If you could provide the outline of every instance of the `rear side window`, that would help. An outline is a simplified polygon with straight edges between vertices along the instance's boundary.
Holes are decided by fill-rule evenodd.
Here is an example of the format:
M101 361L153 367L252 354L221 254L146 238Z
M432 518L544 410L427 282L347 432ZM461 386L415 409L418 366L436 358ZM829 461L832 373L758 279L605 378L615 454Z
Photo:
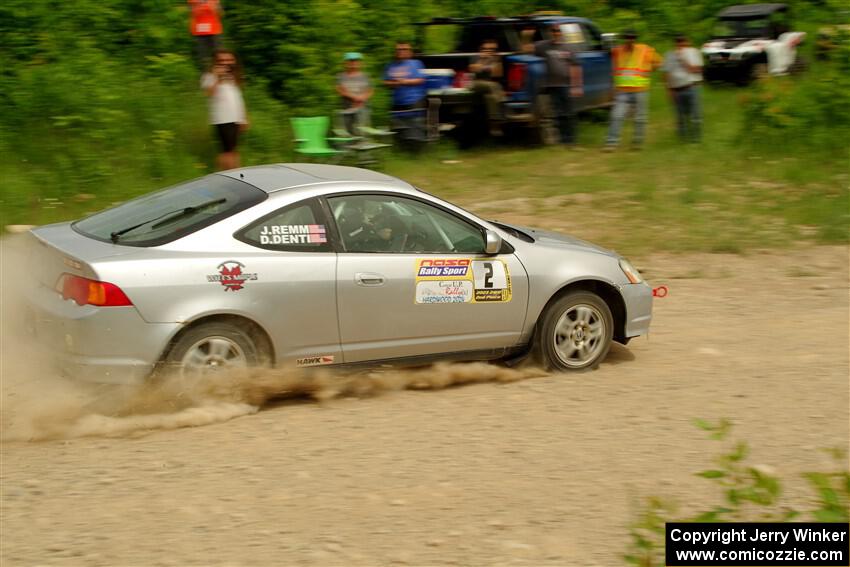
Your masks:
M324 252L333 251L329 239L323 211L315 198L311 200L290 205L274 212L253 223L235 235L237 239L257 247L270 250L314 252Z
M249 184L221 175L209 176L182 184L126 202L73 223L72 228L83 235L99 240L130 246L147 247L165 244L213 224L263 201L268 197L267 193Z

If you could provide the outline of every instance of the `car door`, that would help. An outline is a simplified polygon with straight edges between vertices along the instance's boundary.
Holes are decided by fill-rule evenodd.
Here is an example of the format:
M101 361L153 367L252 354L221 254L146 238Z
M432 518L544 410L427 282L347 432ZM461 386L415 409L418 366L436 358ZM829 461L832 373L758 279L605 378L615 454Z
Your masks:
M576 55L582 66L584 91L581 101L580 108L586 108L601 105L611 100L612 92L612 81L611 60L609 51L604 48L601 35L597 29L589 23L581 22L574 22L561 26L570 28L570 36L564 31L564 37L572 37L575 43Z
M340 336L345 363L426 355L479 351L509 347L518 342L527 306L528 286L526 271L511 251L491 256L484 255L484 233L481 227L428 199L396 194L374 193L353 193L327 197L327 203L339 233L340 247L337 262L337 302Z
M316 199L309 199L285 206L255 221L234 235L239 240L267 252L252 256L250 270L257 278L250 283L254 317L269 333L273 343L277 362L284 365L313 366L342 362L336 311L336 256L327 227L324 209Z

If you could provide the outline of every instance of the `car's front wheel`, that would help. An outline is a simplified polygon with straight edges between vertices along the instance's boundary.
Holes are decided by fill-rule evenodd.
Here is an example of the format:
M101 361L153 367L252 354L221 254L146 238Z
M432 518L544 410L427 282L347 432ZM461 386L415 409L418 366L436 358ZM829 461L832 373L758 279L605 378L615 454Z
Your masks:
M537 336L539 352L543 363L548 369L563 370L586 370L596 368L605 357L610 349L613 335L613 318L609 307L598 295L587 291L576 291L567 294L553 302L547 309L541 320Z
M769 76L768 66L766 62L755 62L750 68L750 73L749 80L752 82L758 81L762 81Z
M266 357L249 332L235 325L224 322L208 322L189 329L179 337L172 346L165 359L165 370L177 372L184 376L204 376L263 364Z

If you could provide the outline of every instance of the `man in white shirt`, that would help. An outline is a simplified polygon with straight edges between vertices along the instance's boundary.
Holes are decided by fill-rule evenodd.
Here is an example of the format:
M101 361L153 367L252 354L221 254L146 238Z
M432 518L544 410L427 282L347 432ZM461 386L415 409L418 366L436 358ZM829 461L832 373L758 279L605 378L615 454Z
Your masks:
M240 167L240 157L237 147L240 134L248 128L248 120L241 88L243 82L241 68L233 52L226 50L219 50L214 57L214 64L211 70L201 77L201 87L209 98L210 122L214 127L221 144L221 150L217 159L217 169L222 170Z
M699 141L701 134L702 117L700 95L700 85L702 81L703 60L700 51L690 45L688 38L683 35L678 35L675 40L675 48L665 55L662 69L664 73L668 91L675 105L677 117L678 133L681 139L685 141Z

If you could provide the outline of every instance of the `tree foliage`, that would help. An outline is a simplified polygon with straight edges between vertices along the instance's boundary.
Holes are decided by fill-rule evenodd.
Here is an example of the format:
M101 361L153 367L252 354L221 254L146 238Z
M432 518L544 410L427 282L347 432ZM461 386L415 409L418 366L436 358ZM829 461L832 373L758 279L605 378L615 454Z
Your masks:
M2 188L3 195L16 190L61 197L66 192L97 192L107 178L123 173L138 179L173 179L207 167L215 150L206 121L206 102L198 87L199 72L191 57L193 39L188 32L188 8L182 0L4 0L0 6L0 174L14 178ZM557 9L594 19L607 32L635 26L647 40L661 47L670 33L685 29L697 42L705 38L713 15L728 2L724 0L422 0L416 3L403 0L224 0L225 42L245 61L248 80L246 95L253 128L244 143L250 162L285 160L289 153L288 116L318 113L327 114L338 104L333 85L344 51L364 52L367 70L375 81L391 56L393 41L413 38L411 22L438 16L505 15L528 13L538 9ZM842 67L824 87L807 87L780 104L757 97L744 102L755 127L810 127L815 119L838 123L847 117L848 72ZM794 0L797 17L829 23L841 18L841 0ZM797 103L810 97L819 102L802 117ZM386 107L388 94L381 88L373 104L379 109ZM26 170L26 178L9 173Z

